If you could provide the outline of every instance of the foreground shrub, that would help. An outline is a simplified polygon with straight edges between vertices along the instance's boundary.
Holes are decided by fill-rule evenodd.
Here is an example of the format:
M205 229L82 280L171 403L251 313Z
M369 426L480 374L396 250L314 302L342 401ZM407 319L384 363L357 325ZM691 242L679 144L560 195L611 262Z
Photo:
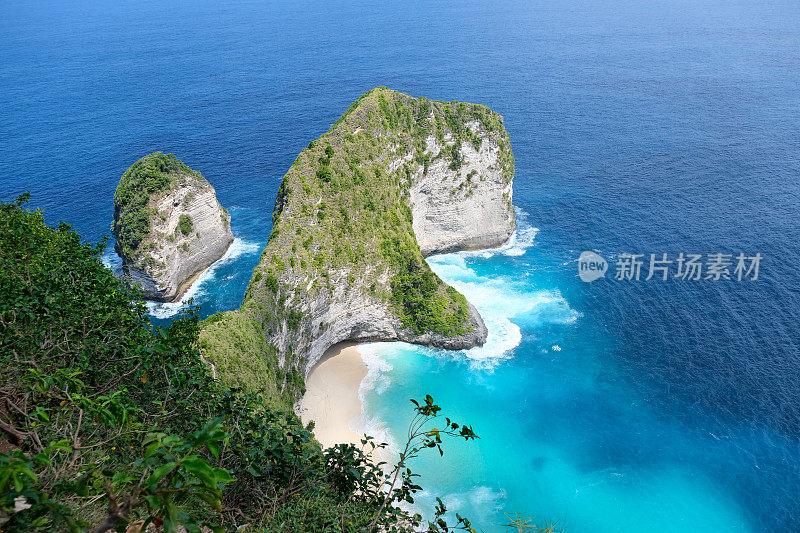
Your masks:
M199 323L192 311L163 328L150 325L138 292L119 279L99 261L105 244L85 245L68 225L47 226L41 212L24 210L27 195L0 207L0 513L2 531L125 531L127 527L155 525L171 532L182 526L192 533L203 527L216 531L231 530L248 523L254 531L406 531L423 520L399 509L399 502L411 502L418 489L407 461L426 448L439 449L444 435L473 439L472 430L448 421L440 426L439 408L429 396L416 406L415 430L398 463L386 472L370 458L375 449L382 448L366 436L361 446L339 445L324 451L293 412L272 408L258 395L223 389L211 378L198 345ZM447 532L443 506L427 529ZM470 529L469 521L457 516L457 528Z

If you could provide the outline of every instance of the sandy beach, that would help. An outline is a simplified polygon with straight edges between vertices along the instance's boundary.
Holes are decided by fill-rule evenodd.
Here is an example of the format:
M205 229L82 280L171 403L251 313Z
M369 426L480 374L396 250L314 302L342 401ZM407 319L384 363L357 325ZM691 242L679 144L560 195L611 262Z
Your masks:
M313 431L317 439L325 448L338 443L351 443L360 445L360 440L364 432L364 422L358 393L361 382L367 374L367 367L358 351L356 343L341 343L330 348L306 379L306 392L301 401L300 408L300 415L304 425L313 419L315 423Z

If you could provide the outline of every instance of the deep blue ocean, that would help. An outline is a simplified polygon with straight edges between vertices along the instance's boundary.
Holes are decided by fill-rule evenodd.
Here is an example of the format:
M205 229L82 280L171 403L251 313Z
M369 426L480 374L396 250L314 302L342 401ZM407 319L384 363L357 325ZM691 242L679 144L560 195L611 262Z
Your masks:
M444 456L421 460L424 510L435 493L485 531L502 531L509 512L557 522L571 533L800 531L800 70L800 7L795 0L532 1L388 2L209 2L97 1L69 2L0 2L0 199L6 201L28 189L51 223L67 220L90 242L110 234L115 186L128 165L155 149L172 152L211 181L231 215L236 245L191 291L203 315L238 307L269 230L278 182L302 148L325 131L354 99L374 86L385 85L416 96L484 103L504 116L516 158L514 200L520 222L515 241L498 252L433 257L430 265L478 305L491 329L488 346L466 353L450 353L398 344L367 346L370 374L361 388L371 429L392 440L402 434L410 413L409 398L431 393L449 415L472 424L480 441L448 445ZM613 280L614 261L624 252L676 256L680 253L763 254L759 280ZM582 250L594 250L612 263L607 277L588 284L579 280L576 261ZM153 316L166 321L181 308L154 305Z

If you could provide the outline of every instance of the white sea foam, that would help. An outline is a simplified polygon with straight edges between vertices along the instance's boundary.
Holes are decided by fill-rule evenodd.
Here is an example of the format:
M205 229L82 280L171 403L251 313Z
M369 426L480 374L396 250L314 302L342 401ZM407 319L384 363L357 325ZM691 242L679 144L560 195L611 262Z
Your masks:
M507 498L507 492L503 489L496 489L486 486L476 486L471 489L461 492L456 492L443 495L441 498L448 510L447 518L453 519L455 513L468 514L469 518L475 522L486 523L496 513L502 509ZM400 506L406 510L431 514L436 504L436 495L427 490L423 490L415 496L415 504Z
M385 373L389 372L394 369L388 362L381 358L380 353L381 348L385 349L390 343L364 343L358 345L357 349L362 359L367 367L367 374L361 382L359 390L359 397L363 400L365 394L370 391L374 391L378 394L382 394L388 387L390 383Z
M501 509L503 504L502 501L507 498L506 490L495 490L490 487L484 486L478 486L466 492L448 494L443 499L449 511L454 512L460 511L463 512L470 511L473 516L487 516Z
M377 394L381 394L387 390L391 383L387 373L393 370L393 366L380 356L381 350L386 350L392 343L364 343L357 346L357 350L367 367L367 373L360 383L358 394L361 403L362 419L363 427L352 429L358 434L364 433L373 437L376 443L384 443L388 445L386 452L381 456L381 460L387 460L391 454L395 453L397 446L388 428L383 420L376 416L370 416L367 411L366 395L373 390Z
M566 301L557 290L544 290L530 291L508 277L487 277L478 275L467 263L467 258L462 254L449 254L428 258L429 265L442 279L462 293L478 309L489 331L485 345L460 352L472 361L475 367L492 368L504 359L511 356L515 347L522 341L521 329L512 319L525 315L531 315L534 320L544 323L573 323L580 315L570 308Z
M216 277L216 272L219 267L234 261L242 256L257 253L262 249L262 244L246 242L239 238L235 238L233 242L223 256L207 268L192 284L178 302L147 302L148 314L156 318L162 319L171 317L183 310L190 299L194 298L196 303L199 298L207 294L205 285Z
M528 222L528 214L521 209L515 207L517 226L510 238L504 245L496 249L471 252L461 252L436 256L428 259L430 266L441 278L461 292L480 312L488 329L487 341L483 346L460 352L479 366L490 368L503 359L511 356L513 350L522 340L521 330L511 319L519 315L530 312L537 305L547 304L557 301L560 306L570 309L561 295L550 291L529 292L515 288L509 279L501 278L489 278L480 276L467 264L467 258L490 258L498 254L509 256L522 256L534 243L538 230Z
M102 255L101 260L102 264L113 271L115 275L120 275L122 270L122 261L114 249L114 246L107 246Z

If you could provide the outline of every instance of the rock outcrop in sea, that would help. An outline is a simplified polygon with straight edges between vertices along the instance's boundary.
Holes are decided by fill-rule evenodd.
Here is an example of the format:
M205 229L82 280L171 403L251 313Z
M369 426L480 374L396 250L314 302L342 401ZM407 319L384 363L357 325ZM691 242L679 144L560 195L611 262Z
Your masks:
M501 116L482 105L415 98L386 88L376 88L355 101L330 130L302 151L283 179L274 208L272 234L254 272L241 309L212 316L205 323L200 337L204 355L228 384L258 389L267 396L293 388L299 397L304 377L330 346L346 340L367 341L397 340L450 349L464 349L484 344L488 331L475 307L432 272L423 258L430 254L501 246L516 227L511 195L515 161Z
M123 272L132 282L140 287L146 299L158 301L174 301L201 272L224 255L233 240L229 214L217 201L215 190L200 173L189 168L173 155L156 152L137 161L123 174L114 197L115 211L112 229L116 240L116 250L123 261Z

